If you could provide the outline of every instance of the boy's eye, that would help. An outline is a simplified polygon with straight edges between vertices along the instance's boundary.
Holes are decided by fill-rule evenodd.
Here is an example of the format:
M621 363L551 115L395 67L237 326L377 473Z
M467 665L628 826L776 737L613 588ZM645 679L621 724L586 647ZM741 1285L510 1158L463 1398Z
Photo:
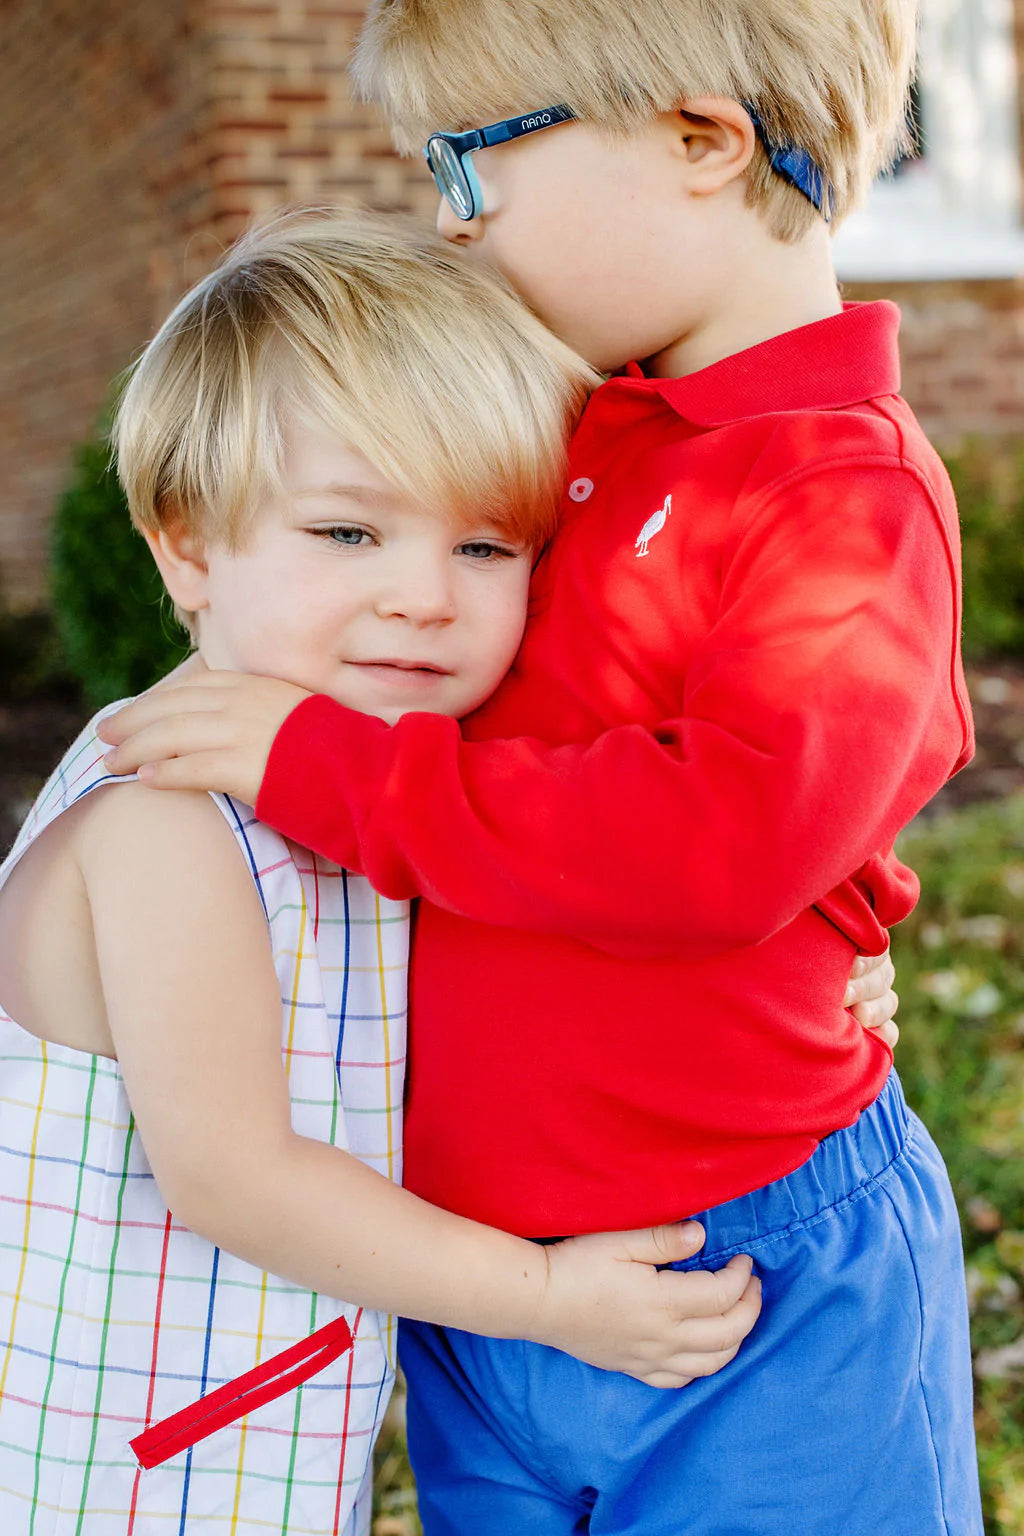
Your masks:
M318 535L331 543L345 547L353 548L361 546L364 542L372 542L372 536L367 529L354 525L336 525L331 527L315 530Z
M474 560L486 561L516 558L521 552L520 550L500 545L488 540L472 540L458 546L458 553L463 554Z

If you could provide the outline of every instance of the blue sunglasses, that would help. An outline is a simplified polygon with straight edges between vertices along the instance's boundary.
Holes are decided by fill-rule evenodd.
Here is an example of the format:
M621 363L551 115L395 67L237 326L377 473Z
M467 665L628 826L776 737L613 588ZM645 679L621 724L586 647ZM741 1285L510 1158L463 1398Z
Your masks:
M477 150L508 142L575 119L575 113L564 103L532 113L459 134L438 132L431 136L424 151L426 161L440 192L459 219L468 222L480 216L483 210L483 196L471 157ZM774 170L802 193L829 223L834 193L827 177L808 152L793 145L774 145L769 139L761 119L751 103L743 103Z

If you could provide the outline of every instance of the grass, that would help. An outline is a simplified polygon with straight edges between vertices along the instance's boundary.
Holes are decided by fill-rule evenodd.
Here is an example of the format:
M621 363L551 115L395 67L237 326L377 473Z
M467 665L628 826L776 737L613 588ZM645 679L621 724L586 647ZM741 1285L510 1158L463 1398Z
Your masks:
M987 1536L1024 1536L1024 794L919 822L902 839L900 854L922 875L923 895L916 912L892 937L901 999L898 1065L909 1100L924 1118L946 1157L963 1218L976 1364L979 1447ZM378 1513L374 1536L419 1536L402 1433L399 1399L378 1451Z
M901 997L899 1067L909 1100L927 1122L946 1159L962 1213L976 1361L977 1425L988 1536L1024 1536L1024 1345L1024 1113L1024 796L1019 795L918 824L902 839L901 854L921 874L924 893L916 912L893 936Z

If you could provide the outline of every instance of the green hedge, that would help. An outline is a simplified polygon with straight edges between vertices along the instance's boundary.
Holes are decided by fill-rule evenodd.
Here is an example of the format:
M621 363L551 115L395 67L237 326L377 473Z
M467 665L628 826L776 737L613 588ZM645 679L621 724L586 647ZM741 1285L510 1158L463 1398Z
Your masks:
M68 669L80 682L87 701L94 707L143 690L176 665L188 652L187 637L174 616L146 544L132 526L124 496L110 462L110 448L103 439L86 443L77 452L72 481L56 508L51 555L51 593L54 617Z
M1024 655L1024 441L972 439L945 459L957 492L963 532L964 583L964 641L966 653L973 659L1004 654Z

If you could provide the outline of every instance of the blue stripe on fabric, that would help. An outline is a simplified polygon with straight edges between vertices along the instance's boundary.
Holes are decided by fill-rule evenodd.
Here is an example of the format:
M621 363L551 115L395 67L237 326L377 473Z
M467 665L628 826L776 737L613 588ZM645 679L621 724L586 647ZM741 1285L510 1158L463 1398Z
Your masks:
M342 886L344 909L345 933L345 947L342 992L338 1023L338 1034L336 1050L336 1072L340 1088L341 1067L347 1010L350 968L351 933L350 917L349 876L347 869L342 869Z
M213 1258L208 1306L200 1396L204 1395L207 1389L215 1303L220 1256L220 1248L215 1246ZM186 1536L186 1522L191 1479L194 1447L190 1446L187 1454L183 1485L179 1536Z
M230 810L248 859L252 875L257 889L267 922L270 923L270 917L259 876L258 866L253 854L246 831L246 826L256 824L253 817L248 823L244 823L231 796L224 795L224 798Z
M82 1164L78 1159L34 1152L28 1150L8 1147L0 1145L0 1152L9 1156L48 1164L70 1166L76 1168L85 1167L86 1171L121 1182L122 1178L152 1182L154 1175L150 1172L123 1173L88 1163Z
M52 1359L58 1365L80 1372L98 1372L101 1364L51 1354L49 1350L34 1349L16 1342L0 1339L0 1348L9 1348L13 1354L48 1362ZM179 1382L200 1387L197 1397L209 1390L225 1384L233 1378L199 1378L194 1373L176 1372L162 1369L157 1372L158 1380ZM104 1375L149 1379L150 1371L149 1366L136 1368L105 1362L103 1366ZM312 1377L304 1386L304 1390L334 1393L349 1390L346 1381L320 1382ZM369 1382L352 1382L351 1391L374 1389L377 1384ZM290 1347L283 1343L282 1349Z

